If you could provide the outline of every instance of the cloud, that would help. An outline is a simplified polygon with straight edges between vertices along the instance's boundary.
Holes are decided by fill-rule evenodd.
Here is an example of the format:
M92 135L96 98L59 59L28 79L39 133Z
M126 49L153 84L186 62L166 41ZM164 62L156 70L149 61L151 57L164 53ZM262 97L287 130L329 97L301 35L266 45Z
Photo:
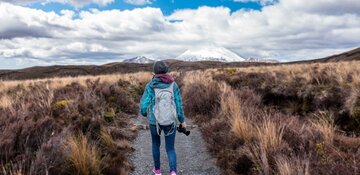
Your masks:
M354 0L344 0L340 1L336 0L318 0L314 1L308 0L280 0L280 2L281 8L289 10L299 11L307 13L323 14L328 15L340 15L345 13L354 14L360 14L360 1Z
M101 6L105 6L115 1L116 0L0 0L0 1L7 2L15 4L25 5L35 3L40 2L44 4L56 2L64 4L69 4L77 8L80 8L85 6L89 4L96 4Z
M277 0L234 0L234 2L241 2L245 3L250 2L254 2L258 3L262 5L266 5L275 4L273 3L277 2Z
M317 1L307 0L295 1L281 0L276 4L263 7L261 11L253 10L240 10L233 12L224 7L201 7L197 9L190 9L178 10L169 16L164 16L160 9L147 7L130 10L108 10L100 11L95 9L77 12L65 9L58 14L0 2L0 59L3 64L1 66L14 64L20 66L56 64L97 64L120 60L127 57L142 55L158 59L173 58L190 48L205 45L214 45L228 48L245 57L267 57L274 58L284 61L318 58L348 50L360 46L360 15L357 9L360 2L347 0L340 2L330 0L321 0ZM330 10L336 7L342 7L337 10Z
M143 5L152 4L152 0L125 0L123 1L129 4L136 5Z

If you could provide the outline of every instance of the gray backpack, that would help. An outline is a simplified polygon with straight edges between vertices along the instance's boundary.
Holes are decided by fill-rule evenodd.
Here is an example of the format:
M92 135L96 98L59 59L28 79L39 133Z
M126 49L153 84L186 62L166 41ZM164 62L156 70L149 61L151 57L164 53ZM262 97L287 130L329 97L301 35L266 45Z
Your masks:
M155 102L153 111L156 119L157 125L157 131L160 136L158 125L164 126L173 125L173 129L166 134L165 132L165 135L169 135L173 133L175 131L177 118L176 106L175 104L173 86L174 88L174 83L171 83L169 87L164 89L154 88L155 94Z

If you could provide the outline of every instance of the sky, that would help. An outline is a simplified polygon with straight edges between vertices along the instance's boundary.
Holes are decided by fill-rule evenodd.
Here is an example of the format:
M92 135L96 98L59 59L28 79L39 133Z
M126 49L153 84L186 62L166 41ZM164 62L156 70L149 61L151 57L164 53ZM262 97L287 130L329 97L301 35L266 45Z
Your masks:
M138 56L144 56L157 59L168 59L175 58L187 50L197 47L201 48L224 47L246 58L267 58L276 59L283 62L319 58L339 53L360 47L360 0L206 0L0 0L0 69L14 69L35 66L82 64L104 64Z

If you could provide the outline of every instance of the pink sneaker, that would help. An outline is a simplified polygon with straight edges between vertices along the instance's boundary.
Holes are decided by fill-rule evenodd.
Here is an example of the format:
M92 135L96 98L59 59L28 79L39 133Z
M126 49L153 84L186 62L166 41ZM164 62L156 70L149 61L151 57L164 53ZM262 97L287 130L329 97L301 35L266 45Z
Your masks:
M159 169L160 170L156 170L154 167L152 171L155 175L161 175L161 170Z
M170 175L176 175L178 174L174 171L172 171L171 170Z

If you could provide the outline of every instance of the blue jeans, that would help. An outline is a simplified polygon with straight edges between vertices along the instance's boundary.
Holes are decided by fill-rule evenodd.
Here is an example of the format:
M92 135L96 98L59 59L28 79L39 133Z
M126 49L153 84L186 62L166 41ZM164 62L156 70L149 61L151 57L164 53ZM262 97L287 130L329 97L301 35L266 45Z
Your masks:
M165 136L165 146L168 158L169 163L170 171L175 171L176 173L177 169L176 154L174 144L175 144L176 128L175 130L171 135L167 136ZM152 141L152 151L155 169L160 169L160 151L161 139L156 130L156 125L154 125L150 124L150 128ZM166 134L172 129L172 125L170 126L160 126L161 130Z

